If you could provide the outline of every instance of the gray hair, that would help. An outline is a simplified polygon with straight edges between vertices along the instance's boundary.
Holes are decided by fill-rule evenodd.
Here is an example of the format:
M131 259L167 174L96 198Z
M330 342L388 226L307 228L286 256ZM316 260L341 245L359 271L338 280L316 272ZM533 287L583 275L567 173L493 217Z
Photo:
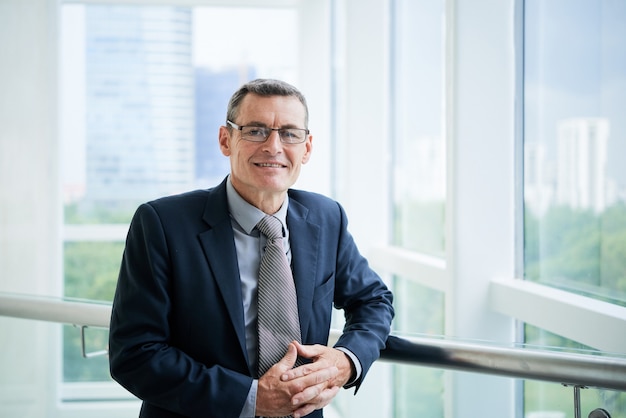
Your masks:
M227 120L236 121L239 111L239 106L247 94L252 93L263 97L276 96L291 96L295 97L303 104L305 111L305 128L308 129L308 121L309 117L308 108L304 95L295 87L290 84L283 81L272 79L256 79L246 83L237 90L232 96L228 104L227 113Z

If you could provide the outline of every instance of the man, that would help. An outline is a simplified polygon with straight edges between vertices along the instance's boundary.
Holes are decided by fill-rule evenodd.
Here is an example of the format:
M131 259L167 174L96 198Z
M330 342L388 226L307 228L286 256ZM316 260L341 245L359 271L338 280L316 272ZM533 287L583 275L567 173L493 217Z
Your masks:
M371 364L377 359L389 333L393 313L391 293L359 253L347 227L346 215L339 204L321 195L289 189L297 179L302 165L310 159L313 138L308 129L308 111L305 99L294 86L275 80L255 80L241 87L229 101L226 126L219 128L219 143L222 153L230 159L231 173L218 187L160 199L140 206L131 222L113 305L110 330L110 364L112 377L143 401L140 417L187 417L322 416L322 408L330 402L341 387L359 387ZM277 257L284 259L288 277L279 292L295 285L294 310L286 308L288 297L270 296L272 303L260 302L264 251L272 245L278 245ZM292 318L299 330L289 335L267 370L260 368L266 345L261 329L267 327L263 311L274 308L279 318ZM327 346L333 305L345 311L346 326L334 349ZM258 223L269 214L282 233L274 240ZM271 339L281 333L265 331Z

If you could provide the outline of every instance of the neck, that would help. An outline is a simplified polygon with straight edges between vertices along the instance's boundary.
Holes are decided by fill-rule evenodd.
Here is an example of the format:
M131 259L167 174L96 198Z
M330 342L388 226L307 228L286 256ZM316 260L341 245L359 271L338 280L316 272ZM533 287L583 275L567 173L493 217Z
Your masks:
M241 187L233 182L233 187L240 196L247 202L267 214L272 215L276 213L282 206L285 201L287 193L287 191L275 192L252 190Z
M275 196L260 198L254 201L252 200L248 200L245 196L244 199L265 213L269 215L272 215L279 211L285 200L285 193L282 193L280 197Z

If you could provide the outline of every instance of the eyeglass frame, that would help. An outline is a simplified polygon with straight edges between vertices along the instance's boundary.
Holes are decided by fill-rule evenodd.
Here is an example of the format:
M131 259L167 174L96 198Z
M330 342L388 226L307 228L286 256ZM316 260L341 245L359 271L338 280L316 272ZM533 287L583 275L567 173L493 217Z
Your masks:
M239 125L230 120L226 120L227 125L241 132L241 137L245 140L250 142L261 143L266 142L271 134L272 131L278 131L280 142L289 145L295 145L300 144L306 142L307 137L310 133L309 129L301 128L271 128L266 126L248 125ZM243 128L256 128L265 129L269 131L268 133L262 141L257 141L246 138L243 134ZM304 131L305 133L303 140L299 142L288 142L284 140L282 134L281 136L281 131L293 130Z

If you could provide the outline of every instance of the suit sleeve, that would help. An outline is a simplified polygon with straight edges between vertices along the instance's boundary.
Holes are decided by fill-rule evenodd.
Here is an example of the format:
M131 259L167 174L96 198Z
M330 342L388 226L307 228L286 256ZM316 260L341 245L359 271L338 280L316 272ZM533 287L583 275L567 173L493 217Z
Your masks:
M172 332L170 321L172 306L171 290L173 277L169 251L161 220L151 204L144 204L137 211L132 221L128 235L112 309L109 344L110 356L110 369L112 377L133 394L152 405L189 417L239 417L252 383L252 378L217 365L204 365L170 343Z
M391 292L380 278L369 266L368 262L360 253L351 235L347 229L347 219L344 211L339 205L340 217L340 234L337 257L336 278L334 302L336 308L343 310L346 322L341 336L335 346L344 347L352 352L360 360L362 371L360 378L351 385L358 389L371 365L378 359L391 329L391 322L394 316L393 297Z

